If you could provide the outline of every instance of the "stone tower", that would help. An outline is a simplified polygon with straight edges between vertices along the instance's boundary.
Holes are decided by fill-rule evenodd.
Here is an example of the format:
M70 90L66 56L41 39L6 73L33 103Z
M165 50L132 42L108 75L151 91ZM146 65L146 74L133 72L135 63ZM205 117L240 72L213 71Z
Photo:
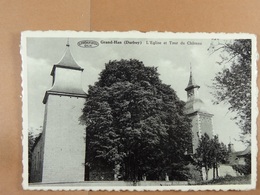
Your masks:
M71 53L69 43L67 43L65 53L59 62L53 66L51 73L53 80L51 89L47 90L44 97L43 102L45 105L45 111L43 129L43 133L34 148L31 169L31 182L53 183L60 182L75 182L84 181L85 165L85 127L81 125L79 119L82 114L82 110L84 106L86 95L82 88L81 77L83 70L75 61Z
M195 153L199 143L199 138L205 133L207 133L211 138L213 135L213 122L212 120L213 114L208 113L205 107L205 105L203 101L199 98L199 90L200 86L196 84L192 74L192 67L190 67L190 76L189 80L188 85L185 89L187 93L187 101L185 107L185 113L189 116L192 121L192 149L191 153Z

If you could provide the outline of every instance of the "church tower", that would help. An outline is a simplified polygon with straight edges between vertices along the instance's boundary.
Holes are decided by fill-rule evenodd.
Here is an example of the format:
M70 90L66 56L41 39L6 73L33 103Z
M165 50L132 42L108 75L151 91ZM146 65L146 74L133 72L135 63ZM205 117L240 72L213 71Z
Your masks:
M198 148L200 136L206 133L210 136L208 137L213 137L213 122L212 120L213 114L208 113L205 107L205 105L203 101L199 98L199 90L200 86L196 84L192 74L192 67L190 67L190 76L189 80L188 85L185 89L187 93L187 101L185 107L185 114L189 116L189 117L192 121L192 153L195 153L197 148Z
M84 181L85 165L85 127L81 125L79 119L82 114L82 110L84 106L86 95L82 88L81 77L83 70L75 61L71 53L69 43L67 43L65 53L59 62L53 66L51 73L53 80L51 89L47 90L44 97L43 102L45 105L45 112L43 128L43 132L38 142L35 147L33 152L31 181L34 182L50 183L63 182L77 182Z

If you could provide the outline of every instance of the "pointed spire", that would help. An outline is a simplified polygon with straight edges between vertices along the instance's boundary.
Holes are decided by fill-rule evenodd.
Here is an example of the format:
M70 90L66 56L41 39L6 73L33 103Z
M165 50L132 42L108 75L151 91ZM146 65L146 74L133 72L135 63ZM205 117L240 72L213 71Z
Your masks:
M195 88L199 88L201 87L197 85L193 77L192 72L193 74L192 69L192 65L190 62L190 76L189 80L188 85L185 90L188 91L190 89Z
M192 74L192 65L190 62L190 77L189 81L188 86L196 85L195 81Z
M67 40L66 47L67 47L65 52L63 56L59 62L56 64L59 65L75 68L81 68L76 62L73 57L70 50L70 46L69 37Z
M83 70L77 63L73 57L70 50L70 44L69 39L68 37L66 45L66 49L63 56L62 57L60 61L56 64L55 64L51 73L51 75L53 75L56 67L61 67L71 69L79 70Z
M51 73L52 77L53 75L53 80L51 89L47 90L44 97L43 102L45 105L48 100L48 96L51 94L66 96L75 97L86 97L86 94L81 85L81 74L84 69L79 66L74 59L71 53L70 49L70 45L69 38L67 40L66 47L65 51L61 59L58 63L54 64ZM60 72L57 74L55 73Z

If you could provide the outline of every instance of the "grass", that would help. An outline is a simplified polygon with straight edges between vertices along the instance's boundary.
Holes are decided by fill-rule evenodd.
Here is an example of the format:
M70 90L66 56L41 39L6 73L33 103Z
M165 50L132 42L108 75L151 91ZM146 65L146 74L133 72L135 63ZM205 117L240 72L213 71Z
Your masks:
M229 175L226 175L228 176L218 178L218 179L211 180L209 181L205 181L197 183L197 185L222 185L239 184L237 185L246 184L250 184L251 182L251 175L241 176L234 177Z

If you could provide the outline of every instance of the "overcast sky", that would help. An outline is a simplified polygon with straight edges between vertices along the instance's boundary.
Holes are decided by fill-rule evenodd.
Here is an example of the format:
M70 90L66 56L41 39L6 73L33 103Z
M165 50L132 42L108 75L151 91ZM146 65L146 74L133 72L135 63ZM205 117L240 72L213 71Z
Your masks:
M98 79L99 74L109 60L115 60L135 58L143 62L145 66L153 66L157 67L160 74L160 79L165 83L171 85L181 100L186 101L186 93L185 89L189 80L190 63L192 65L193 75L197 84L200 85L199 93L200 97L206 105L208 112L214 114L213 122L215 134L219 135L220 140L227 145L231 140L234 144L236 150L242 150L246 147L239 141L239 135L241 131L237 125L230 118L235 114L229 112L226 105L213 105L212 101L213 97L210 93L212 83L215 73L219 71L222 67L215 62L219 60L219 53L210 55L208 51L211 41L210 39L191 40L187 39L180 40L174 39L164 39L160 38L154 39L112 39L106 38L102 39L76 38L70 38L70 47L72 54L77 62L84 70L82 77L82 84L83 88L87 93L88 85L93 85ZM50 73L53 65L59 61L63 55L66 48L67 38L27 38L27 60L26 58L28 73L28 113L29 117L28 128L38 129L43 123L44 110L45 106L42 102L46 90L51 89L52 79ZM108 44L100 44L101 40L107 41L110 40L121 40L123 43L125 40L142 42L142 45ZM94 48L83 48L78 46L77 43L82 40L95 40L99 42L99 46ZM156 41L163 43L152 45L145 42ZM187 45L188 41L199 43L199 45ZM171 45L169 41L178 42L178 45ZM186 43L182 46L180 42Z

